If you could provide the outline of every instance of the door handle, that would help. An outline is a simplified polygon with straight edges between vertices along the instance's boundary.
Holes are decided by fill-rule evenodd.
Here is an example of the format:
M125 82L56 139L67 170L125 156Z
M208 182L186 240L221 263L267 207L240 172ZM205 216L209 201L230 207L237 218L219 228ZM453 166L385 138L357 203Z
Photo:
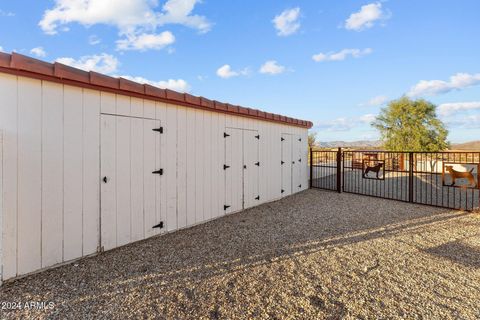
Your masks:
M107 183L108 181L107 177L105 175L102 180L103 180L104 183Z

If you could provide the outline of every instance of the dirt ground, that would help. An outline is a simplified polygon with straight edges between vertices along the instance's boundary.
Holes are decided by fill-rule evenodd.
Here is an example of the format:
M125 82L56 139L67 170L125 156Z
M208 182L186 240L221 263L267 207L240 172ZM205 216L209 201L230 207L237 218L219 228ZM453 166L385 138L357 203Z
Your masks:
M94 318L117 319L137 318L194 319L371 319L375 318L402 319L480 319L480 214L447 210L350 194L316 190L309 190L299 194L201 225L110 251L100 255L4 284L0 291L1 311L1 318ZM24 302L47 302L46 308L25 307ZM20 304L22 308L11 310L12 302Z

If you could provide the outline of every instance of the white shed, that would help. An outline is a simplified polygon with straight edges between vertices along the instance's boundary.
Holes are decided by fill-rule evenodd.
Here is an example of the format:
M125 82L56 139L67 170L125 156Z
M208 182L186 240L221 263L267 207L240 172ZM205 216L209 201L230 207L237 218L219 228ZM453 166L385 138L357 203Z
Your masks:
M153 236L191 226L295 193L308 188L307 167L307 130L312 126L310 122L210 100L91 72L86 72L57 63L51 64L17 54L0 54L0 162L0 227L2 234L0 245L1 281L9 279Z

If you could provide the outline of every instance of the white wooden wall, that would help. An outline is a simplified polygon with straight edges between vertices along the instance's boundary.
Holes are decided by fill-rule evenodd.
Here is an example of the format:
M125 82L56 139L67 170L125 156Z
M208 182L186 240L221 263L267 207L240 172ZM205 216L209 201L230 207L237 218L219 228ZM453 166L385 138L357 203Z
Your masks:
M305 161L301 176L302 190L308 188L307 171L307 130L301 128L134 98L0 73L0 130L3 130L2 190L0 226L2 230L0 249L4 280L97 252L100 240L100 114L108 114L160 120L165 132L161 135L159 162L165 173L158 181L159 218L165 225L160 234L201 223L225 215L225 179L223 167L225 163L225 139L223 135L227 128L255 130L260 134L259 147L259 184L260 204L281 198L281 134L289 134L301 137L305 143L301 146Z

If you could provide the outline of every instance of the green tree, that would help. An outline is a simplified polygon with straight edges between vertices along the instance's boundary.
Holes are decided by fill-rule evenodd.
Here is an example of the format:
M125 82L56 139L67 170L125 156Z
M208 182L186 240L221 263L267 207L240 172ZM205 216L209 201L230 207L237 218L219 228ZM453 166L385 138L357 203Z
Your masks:
M308 144L309 148L312 148L316 146L316 142L317 132L310 132L308 135Z
M447 149L449 146L447 139L448 132L441 120L437 118L435 105L423 99L414 100L404 96L404 97L390 102L387 107L383 108L372 124L372 126L379 130L381 135L381 139L386 149L394 151L425 151L434 152Z

